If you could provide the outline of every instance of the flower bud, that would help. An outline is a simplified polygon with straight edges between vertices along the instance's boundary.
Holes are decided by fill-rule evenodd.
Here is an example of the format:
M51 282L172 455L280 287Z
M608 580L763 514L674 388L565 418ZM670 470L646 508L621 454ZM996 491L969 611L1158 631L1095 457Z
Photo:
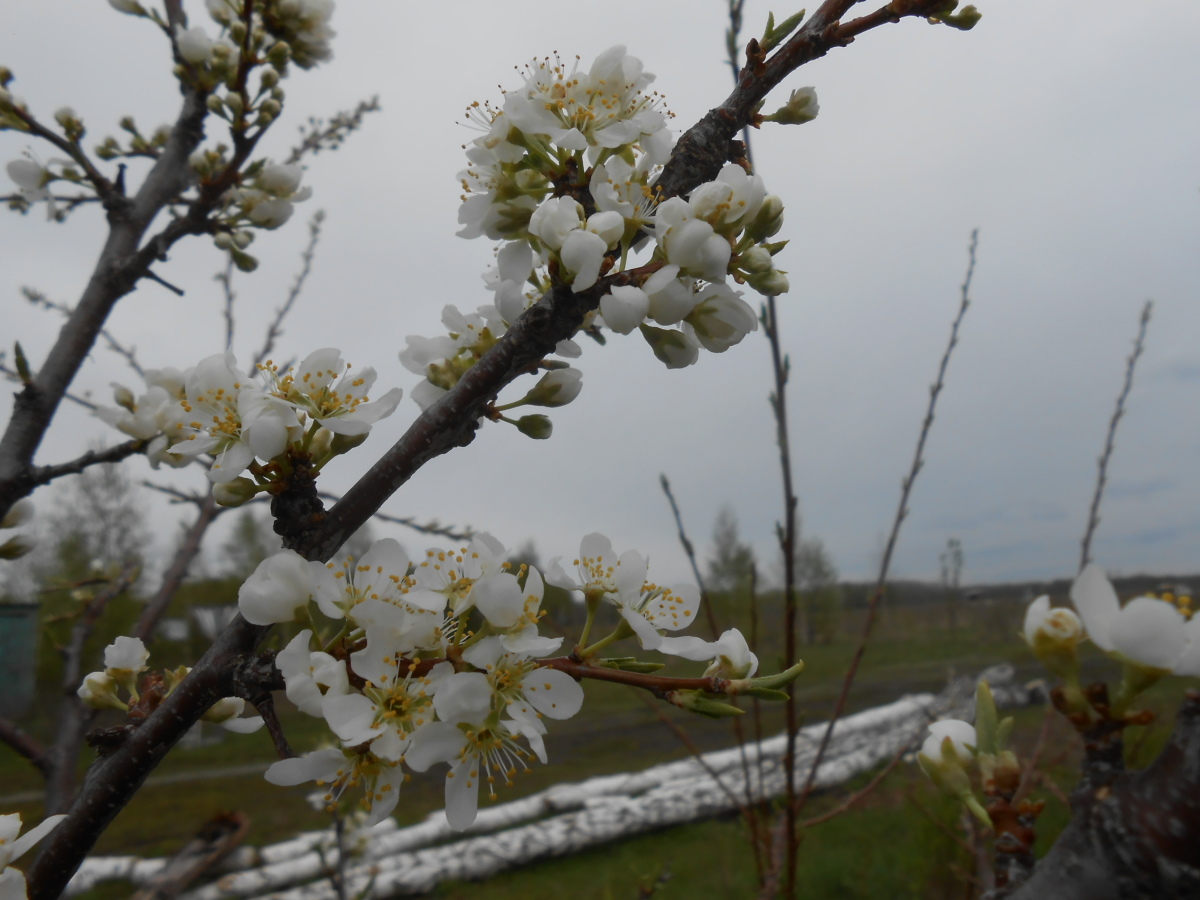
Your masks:
M790 285L785 273L775 268L768 271L752 275L747 279L747 283L758 292L766 296L778 296L788 292Z
M515 423L521 433L531 438L539 440L547 439L551 436L553 427L550 419L544 415L534 414L521 417Z
M1064 608L1051 609L1048 595L1043 595L1035 600L1029 607L1024 621L1023 636L1037 657L1050 672L1064 679L1073 680L1078 676L1079 666L1077 655L1077 646L1084 637L1083 627L1078 616L1072 610Z
M258 492L258 487L252 480L243 476L240 476L228 482L214 484L212 494L214 501L219 505L226 508L236 508L251 500Z
M31 520L34 510L34 506L28 498L24 498L15 502L0 522L0 529L16 528Z
M811 87L805 87L791 92L788 102L774 113L764 117L764 121L770 121L782 124L801 124L811 121L817 117L819 109L815 88Z
M77 691L77 696L87 705L96 709L112 708L124 710L128 709L127 704L121 700L117 694L117 684L111 677L104 672L93 672L86 676Z
M205 102L209 110L209 111L217 115L223 115L224 103L221 97L215 94L210 94Z
M755 245L739 255L738 266L745 273L757 273L769 271L772 265L772 259L770 251L760 245Z
M758 244L773 236L781 229L783 222L783 202L777 195L769 195L764 198L762 205L752 221L746 228L745 235Z
M262 69L260 76L260 82L262 87L268 89L276 85L280 78L280 73L273 67L267 66Z
M329 450L336 455L340 455L348 452L362 445L368 437L370 433L365 432L357 435L339 434L333 435L329 445ZM320 432L317 433L319 438Z
M136 412L136 399L132 392L127 388L114 382L114 400L116 404L132 412Z
M11 538L0 546L0 559L15 560L26 555L33 550L33 545L23 537L18 536Z
M284 41L277 41L266 53L267 60L275 69L280 70L285 69L291 57L291 47Z
M699 343L695 338L680 331L671 329L663 329L643 324L639 328L644 338L650 345L656 357L669 368L681 368L694 364L699 357Z
M546 373L526 396L523 401L527 404L553 408L563 406L573 401L579 395L582 385L582 371L572 368L560 368Z

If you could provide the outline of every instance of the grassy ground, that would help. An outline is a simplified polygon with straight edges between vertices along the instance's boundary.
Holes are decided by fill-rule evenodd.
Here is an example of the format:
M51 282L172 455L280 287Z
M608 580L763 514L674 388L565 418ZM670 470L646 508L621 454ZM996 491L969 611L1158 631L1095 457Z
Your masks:
M957 817L952 805L937 795L913 767L902 764L859 807L804 834L801 865L801 894L824 898L964 898L969 859L955 842ZM755 895L755 866L741 821L730 819L677 828L503 874L488 882L488 900L560 898L565 890L578 900L638 897L642 886L658 883L657 895L666 898L740 898ZM521 776L501 800L510 800L554 783L640 768L688 754L679 740L660 720L660 714L683 727L702 750L732 743L730 723L695 719L610 685L588 684L586 714L552 726L547 745L552 764ZM252 819L248 842L261 845L328 824L327 816L308 807L304 788L276 789L256 773L171 783L148 783L100 839L95 852L158 855L172 852L217 810L241 809ZM908 627L890 629L886 627L868 653L850 705L855 709L876 705L908 692L941 689L950 673L972 673L1001 660L1017 663L1023 676L1038 674L1026 650L1012 637L998 640L994 627L963 627L954 638L933 626L917 637ZM263 734L229 737L217 745L173 751L155 777L177 777L257 763L266 766L274 757L267 737ZM806 722L824 719L831 710L853 643L845 637L828 646L803 648L806 670L796 687ZM1161 718L1144 741L1130 734L1137 760L1148 761L1164 740L1183 685L1167 682L1148 699ZM417 821L441 805L441 772L407 783L397 814L402 823ZM1056 722L1044 757L1055 783L1070 791L1074 749L1076 745L1063 722ZM35 772L6 748L0 748L0 796L39 787ZM299 751L315 746L325 732L321 722L295 713L285 713L285 728ZM1017 712L1016 746L1028 755L1042 724L1041 709ZM1066 821L1066 810L1052 791L1041 824L1041 840L1047 844ZM812 816L840 802L854 785L814 801L807 813ZM128 885L110 884L89 895L89 900L128 896ZM465 898L478 888L451 884L438 889L438 898ZM34 822L42 815L39 802L4 805ZM781 728L781 709L775 708L761 728L766 735Z

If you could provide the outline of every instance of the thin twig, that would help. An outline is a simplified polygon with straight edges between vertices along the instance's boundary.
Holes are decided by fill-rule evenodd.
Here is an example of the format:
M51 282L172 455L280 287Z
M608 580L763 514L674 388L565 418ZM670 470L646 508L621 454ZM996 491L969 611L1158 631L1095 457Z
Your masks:
M402 525L423 534L444 537L450 540L459 541L468 541L472 539L476 532L468 526L464 528L450 525L441 525L435 519L422 524L412 517L399 517L377 511L372 516L380 521ZM318 490L318 498L334 503L341 501L341 496L328 492Z
M1098 460L1098 470L1096 486L1092 499L1084 535L1081 541L1081 552L1079 568L1081 572L1091 560L1090 549L1094 533L1100 522L1099 510L1107 479L1107 470L1115 445L1115 438L1118 426L1125 412L1125 404L1132 387L1136 364L1144 349L1144 341L1154 302L1147 299L1142 309L1139 320L1139 326L1133 349L1128 358L1123 386L1117 398L1115 408L1109 424L1103 451Z
M705 611L711 635L714 640L718 638L720 632L704 581L700 572L693 545L686 533L679 508L671 490L669 482L665 474L660 474L660 484L671 508L676 524L679 539L692 570L701 598L701 603Z
M795 493L791 465L790 442L787 415L786 388L790 372L790 361L782 351L777 316L776 298L768 295L761 319L771 349L774 386L770 401L775 420L784 500L784 522L776 526L778 541L784 564L784 659L795 662L796 654L797 603L795 569L798 534L797 512L799 500ZM798 850L796 822L802 803L797 804L795 761L795 744L799 726L794 688L789 690L786 706L787 745L784 760L787 779L786 804L779 826L785 829L787 875L785 883L785 897L795 896L795 879Z
M234 304L237 296L232 287L232 282L234 267L233 254L228 254L224 269L212 277L221 285L223 297L223 315L225 323L225 351L229 353L232 349L235 327L234 312Z
M136 348L126 347L112 335L108 329L103 328L98 332L110 350L123 358L139 377L144 377L144 371L136 356ZM74 313L74 309L68 305L51 299L38 289L23 285L21 292L26 299L32 304L47 310L57 312L68 318Z
M1021 778L1010 802L1015 806L1027 793L1031 785L1038 766L1039 759L1046 746L1052 725L1058 714L1053 705L1048 703L1045 712L1040 730L1033 750L1023 762Z
M28 734L15 723L4 717L0 717L0 741L28 760L47 779L51 776L52 768L46 749L42 744Z
M144 479L141 484L146 487L171 497L173 503L186 503L202 507L210 498L210 493L189 493L172 486L160 484Z
M32 468L29 473L31 486L39 486L61 477L80 473L89 467L98 464L106 464L118 462L141 452L145 444L142 440L134 439L105 449L89 451L69 462Z
M976 228L971 235L967 273L961 288L961 299L958 311L951 328L949 340L939 365L937 379L930 389L930 399L909 471L902 483L901 495L880 566L874 590L868 606L861 636L843 681L834 711L824 732L796 806L801 810L812 792L818 770L829 744L835 725L845 711L849 695L871 635L895 548L903 522L908 514L908 501L915 481L924 464L924 449L933 424L937 401L943 388L950 358L957 344L960 326L970 305L969 292L975 266L978 232Z
M890 762L873 777L863 788L847 797L841 804L825 813L805 820L799 824L803 830L831 820L848 811L856 804L871 793L896 767L903 758L912 749L907 746L901 746L894 755Z
M133 635L146 642L152 637L162 616L183 583L191 564L200 551L203 539L210 525L226 508L218 506L209 493L198 504L197 517L184 536L170 565L164 573L154 597L145 605Z
M703 753L683 728L669 718L658 703L643 694L636 694L648 708L654 713L661 723L668 728L683 745L691 756L705 771L742 815L748 817L750 813L747 807L724 782L708 761L704 757Z
M274 349L275 340L282 334L282 324L301 292L311 270L325 215L324 211L318 210L309 221L309 241L301 255L302 265L293 282L284 303L276 312L275 317L269 325L263 346L256 355L251 365L252 370L265 361Z

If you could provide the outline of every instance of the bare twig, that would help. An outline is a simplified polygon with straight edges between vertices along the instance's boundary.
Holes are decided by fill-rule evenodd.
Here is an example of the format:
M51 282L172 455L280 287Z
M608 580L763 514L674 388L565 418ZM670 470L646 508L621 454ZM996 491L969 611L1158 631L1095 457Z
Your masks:
M887 765L878 772L863 788L847 797L844 801L825 813L807 819L800 823L800 827L806 829L831 820L845 813L876 789L881 782L890 774L909 751L911 747L901 746Z
M340 112L327 121L316 118L310 118L306 126L300 126L301 142L294 147L285 162L291 164L299 162L306 153L315 155L323 150L335 150L344 142L347 137L361 126L363 118L368 113L380 110L379 97L375 96L358 104L353 110Z
M172 498L172 503L186 503L202 507L211 497L210 492L198 493L190 493L169 485L165 485L147 480L140 482L143 486Z
M1015 805L1027 794L1037 770L1040 757L1045 748L1052 725L1058 714L1052 704L1046 704L1043 721L1033 750L1023 762L1020 781L1011 801Z
M924 465L924 448L932 428L938 398L944 387L950 357L958 342L959 329L970 304L969 293L975 265L978 233L976 228L972 233L969 248L969 261L966 276L962 285L959 309L951 327L950 336L939 366L937 379L930 389L930 399L909 471L902 483L901 494L896 513L881 562L874 590L869 603L860 639L845 675L835 708L816 752L803 788L796 800L797 809L802 809L812 791L819 767L822 762L836 723L844 713L850 692L870 638L890 567L891 561L903 522L908 514L908 503L915 480Z
M235 327L233 310L237 294L233 290L232 282L234 267L233 254L228 254L224 269L213 276L221 287L223 296L223 315L225 322L225 340L224 344L226 352L231 352Z
M750 810L747 806L724 782L719 775L705 758L703 753L684 729L668 717L660 706L649 698L642 694L637 694L643 703L651 710L662 724L669 729L683 745L691 756L705 771L743 816L750 816Z
M276 312L275 317L270 324L262 347L251 362L252 369L265 362L273 350L275 341L282 333L282 323L291 310L303 287L310 273L325 216L324 211L318 210L309 221L308 225L310 238L301 256L302 264L290 288L284 303ZM228 342L232 342L232 320L230 312ZM227 308L231 308L232 300L228 300Z
M775 420L784 500L784 522L776 526L778 542L784 565L784 659L795 661L796 656L796 618L797 606L795 568L798 539L797 511L799 500L795 493L792 473L786 399L786 389L790 371L790 363L781 346L775 297L768 296L761 318L771 351L774 388L769 399ZM786 865L785 896L794 897L798 848L797 815L803 804L796 803L795 743L799 726L794 689L790 689L786 703L787 746L784 761L787 778L786 805L778 826L785 829Z
M698 588L701 596L701 603L705 611L711 635L714 640L719 636L720 632L711 603L708 600L708 593L698 566L693 544L687 536L679 509L670 487L669 482L665 474L660 474L660 484L671 508L677 528L678 536L693 573Z
M115 463L142 452L145 442L135 439L105 449L89 451L74 460L64 463L37 467L33 467L28 474L32 486L40 486L67 475L78 474L93 465Z
M39 290L28 286L22 286L21 293L33 305L51 311L57 312L68 319L74 312L73 308L66 304L51 299ZM136 348L126 347L112 335L108 329L102 328L99 333L111 351L122 357L126 362L140 377L144 377L144 371L136 356Z
M108 604L132 585L138 576L138 566L130 565L91 598L72 627L67 644L59 650L63 663L61 683L62 696L57 711L53 743L49 751L51 774L46 780L46 814L53 814L65 811L74 799L77 763L85 732L97 712L85 705L76 692L83 679L83 657L86 643Z
M216 504L211 495L207 494L199 503L197 517L182 539L173 559L164 574L154 597L145 605L133 635L146 642L153 636L160 620L181 586L191 564L201 549L203 538L212 522L226 510Z
M0 741L7 745L29 761L47 780L51 775L51 767L46 748L17 725L6 718L0 716Z
M450 525L442 525L435 520L421 523L412 517L400 517L376 511L372 517L380 521L402 525L422 534L442 537L456 541L470 541L476 532L469 527L461 528ZM340 501L342 497L329 492L319 491L318 495L321 499L335 503Z
M1152 311L1153 301L1147 299L1141 311L1138 330L1131 353L1127 360L1124 382L1117 399L1107 432L1103 451L1098 460L1097 480L1081 545L1079 571L1083 570L1091 560L1090 548L1095 531L1100 521L1099 510L1107 479L1107 468L1114 450L1116 431L1125 411L1125 404L1131 391L1136 365L1144 349L1144 341Z

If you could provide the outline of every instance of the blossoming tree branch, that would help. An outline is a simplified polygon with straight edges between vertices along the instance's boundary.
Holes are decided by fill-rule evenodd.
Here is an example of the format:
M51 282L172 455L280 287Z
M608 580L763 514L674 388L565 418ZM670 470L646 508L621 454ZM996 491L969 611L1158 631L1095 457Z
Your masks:
M110 226L96 268L46 359L36 366L15 345L16 404L0 443L0 520L19 527L35 489L93 464L142 454L152 466L204 466L214 501L229 508L266 496L286 549L262 563L239 590L239 615L192 667L155 671L142 639L122 636L104 651L104 667L84 677L77 693L90 706L124 711L124 723L95 737L100 753L68 813L49 818L19 839L16 817L0 819L1 884L7 897L56 898L98 836L187 729L203 717L240 733L267 727L281 758L266 773L272 784L320 783L328 806L362 805L375 823L394 810L407 772L445 767L446 817L459 830L474 821L481 789L490 795L534 760L547 762L546 724L580 712L583 678L621 682L703 716L737 715L736 697L781 700L802 664L763 677L744 637L734 629L708 640L687 633L701 602L696 587L653 582L644 555L588 533L571 560L512 570L504 543L489 534L410 558L395 540L380 540L358 559L338 554L340 546L430 459L472 441L479 428L513 426L534 440L551 437L549 411L579 397L583 338L638 335L665 366L678 369L736 345L759 325L741 286L775 297L790 287L773 259L782 247L783 203L751 168L735 135L746 126L804 123L819 112L814 90L798 89L768 114L767 96L799 67L882 25L913 18L969 30L980 14L951 0L894 0L853 19L854 0L828 0L808 19L797 13L749 43L734 92L676 140L669 113L641 62L617 46L590 62L534 59L502 98L468 107L467 118L478 129L461 176L460 236L498 241L487 303L470 312L446 306L441 335L407 337L399 359L422 380L411 397L421 410L405 434L328 510L317 494L323 468L364 445L374 424L400 408L399 388L376 392L376 370L351 366L336 348L314 348L288 369L266 360L244 371L231 353L145 371L143 386L117 389L115 405L95 412L128 439L110 450L51 466L33 463L49 425L116 303L148 279L169 288L166 254L184 238L204 236L240 270L254 271L253 241L286 223L309 193L300 156L279 162L259 153L259 144L286 110L283 81L332 57L331 0L207 0L205 20L190 22L180 0L153 8L133 0L109 0L115 9L163 33L184 100L176 122L144 136L131 120L89 152L84 121L68 106L46 117L16 96L14 72L0 68L0 129L52 145L60 155L44 164L29 155L6 166L17 192L8 203L22 211L41 205L60 221L83 203L100 203ZM981 728L942 723L921 755L927 770L1009 843L996 843L1020 881L1029 878L1024 830L1036 813L1007 788L1012 766L984 695ZM1168 671L1191 671L1193 655L1187 642L1174 659L1140 661L1110 704L1068 680L1056 702L1081 727L1118 735L1141 684ZM583 594L588 618L574 647L540 632L545 583ZM329 728L331 747L296 757L273 711L273 690ZM1026 633L1043 658L1059 660L1082 632L1035 604ZM277 654L258 650L271 627L287 622L303 626ZM1131 660L1120 629L1088 622L1094 640ZM660 676L660 655L696 662L694 677ZM966 770L978 762L994 803L987 807L972 794ZM6 865L40 837L43 850L24 875ZM123 159L151 161L141 185L128 185ZM1142 615L1110 609L1096 623Z

